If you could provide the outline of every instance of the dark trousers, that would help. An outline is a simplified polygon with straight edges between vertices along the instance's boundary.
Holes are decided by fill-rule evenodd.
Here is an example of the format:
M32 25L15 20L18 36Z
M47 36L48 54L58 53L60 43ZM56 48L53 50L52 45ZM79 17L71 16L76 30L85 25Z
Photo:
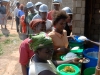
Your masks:
M20 21L19 23L19 19L16 15L16 28L18 33L19 31L19 27Z

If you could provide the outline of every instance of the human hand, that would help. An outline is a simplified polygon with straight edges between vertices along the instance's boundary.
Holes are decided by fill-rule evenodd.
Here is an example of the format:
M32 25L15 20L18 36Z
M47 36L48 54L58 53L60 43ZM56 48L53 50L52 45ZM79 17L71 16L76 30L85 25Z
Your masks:
M72 58L72 63L77 64L81 62L79 62L80 58L74 58L73 60Z
M73 38L77 35L69 35Z

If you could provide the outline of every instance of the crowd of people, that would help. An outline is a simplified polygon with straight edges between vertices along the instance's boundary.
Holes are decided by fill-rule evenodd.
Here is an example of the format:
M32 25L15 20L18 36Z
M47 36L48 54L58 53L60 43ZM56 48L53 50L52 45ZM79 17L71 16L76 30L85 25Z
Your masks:
M56 71L56 67L61 64L66 63L72 63L77 64L80 62L77 62L80 58L77 57L73 58L67 60L67 57L65 61L60 60L60 56L62 55L66 55L70 52L69 41L68 39L71 38L73 38L72 31L72 20L73 14L70 8L68 7L61 8L62 0L53 0L52 5L53 3L53 10L49 10L47 5L41 2L39 2L35 3L35 4L31 2L27 2L27 4L25 5L19 3L21 2L17 1L16 4L16 8L14 9L14 13L16 24L16 29L18 33L20 33L24 34L25 39L23 41L20 46L19 51L20 55L19 58L19 62L21 66L22 71L22 75L58 75L58 73ZM6 9L4 5L3 6L2 1L0 1L0 20L1 28L3 28L2 24L3 25L5 25L5 30L6 28ZM95 42L90 40L87 40L98 45L100 45L100 43Z
M64 10L66 13L68 17L68 20L67 18L66 23L65 30L67 30L67 33L68 37L71 33L72 29L71 30L72 25L71 21L72 23L72 12L70 8L68 7L64 7L66 8L61 9L61 5L62 1L60 0L57 0L53 1L53 3L54 9L49 11L48 6L45 4L41 2L36 2L38 3L34 4L31 2L27 2L27 4L25 5L19 3L21 2L17 2L16 4L16 8L14 10L15 19L16 23L16 29L18 33L23 33L28 37L29 34L33 34L34 33L33 31L29 26L30 22L34 20L35 19L41 19L46 21L46 29L47 31L51 31L53 27L52 24L53 19L59 11Z
M53 3L54 9L49 11L48 6L45 4L41 2L36 2L38 3L34 4L31 2L27 2L27 4L25 6L21 4L18 2L16 3L16 7L14 11L16 20L16 24L17 32L19 33L23 33L26 37L26 38L21 44L19 50L20 53L19 62L21 65L23 75L58 75L56 71L56 67L61 64L64 63L77 63L76 61L80 58L75 58L68 60L62 61L60 60L60 56L66 54L71 51L70 50L68 40L69 37L73 38L71 31L72 21L72 14L73 14L70 8L68 7L64 7L66 8L61 9L61 6L62 0L53 0Z

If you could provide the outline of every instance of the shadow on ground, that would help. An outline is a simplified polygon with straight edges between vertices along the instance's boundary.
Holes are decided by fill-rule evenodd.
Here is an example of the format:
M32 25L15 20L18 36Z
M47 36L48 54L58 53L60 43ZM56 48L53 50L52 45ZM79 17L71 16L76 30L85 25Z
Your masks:
M24 40L28 37L26 35L22 33L17 33L19 34L19 38L22 40Z

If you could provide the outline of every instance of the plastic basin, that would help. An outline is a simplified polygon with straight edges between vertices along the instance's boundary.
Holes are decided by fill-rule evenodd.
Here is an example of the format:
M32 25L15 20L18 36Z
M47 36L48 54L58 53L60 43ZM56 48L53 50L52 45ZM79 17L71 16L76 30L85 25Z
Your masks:
M75 66L77 65L69 64L62 64L57 67L57 72L61 75L80 75L80 71L79 67ZM72 66L74 68L75 72L73 73L69 73L61 71L63 69L65 69L63 68L67 66Z
M82 53L83 51L83 49L77 49L75 50L71 50L71 52L76 53Z
M66 55L62 55L61 57L60 55L61 60L65 60L63 57ZM81 64L74 64L80 68L81 66Z
M91 67L89 68L88 68L84 70L84 75L93 75L95 72L95 67Z
M95 48L87 48L89 49L85 49L83 52L83 56L86 58L90 59L90 62L83 65L85 65L85 68L94 67L98 66L97 65L98 58L92 57L93 56L88 56L87 53L92 52L98 52L99 50Z

